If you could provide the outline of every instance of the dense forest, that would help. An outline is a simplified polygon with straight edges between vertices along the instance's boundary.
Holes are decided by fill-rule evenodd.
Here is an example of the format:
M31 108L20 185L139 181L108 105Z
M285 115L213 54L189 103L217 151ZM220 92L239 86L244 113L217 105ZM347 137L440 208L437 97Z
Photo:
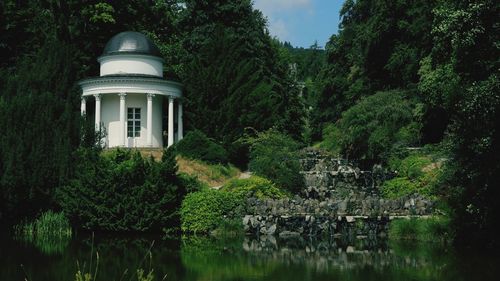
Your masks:
M0 139L0 220L2 225L10 225L35 216L43 210L63 208L73 190L67 186L91 186L82 170L99 175L98 169L119 161L120 154L103 161L84 149L95 150L94 134L79 113L80 91L75 83L80 79L97 75L99 66L96 60L108 39L121 31L132 30L144 33L158 45L165 60L165 76L182 82L185 87L185 114L187 131L198 129L228 151L228 161L240 166L248 165L248 144L242 141L249 127L258 133L271 129L286 135L303 146L316 145L347 158L356 160L365 167L394 165L409 156L406 148L425 148L441 156L444 168L432 193L444 202L457 230L457 241L499 243L494 227L500 218L500 209L496 203L500 195L500 156L499 25L500 3L492 0L392 1L346 0L340 13L341 21L338 34L332 35L324 50L312 41L310 49L296 48L269 35L263 13L254 9L250 0L207 0L55 1L19 1L7 0L0 3L0 124L3 129ZM177 183L171 155L158 165L126 155L127 165L139 165L143 171L142 182L164 174ZM169 192L164 192L165 200L181 201ZM179 189L183 195L189 189L187 185ZM105 178L113 183L117 178Z

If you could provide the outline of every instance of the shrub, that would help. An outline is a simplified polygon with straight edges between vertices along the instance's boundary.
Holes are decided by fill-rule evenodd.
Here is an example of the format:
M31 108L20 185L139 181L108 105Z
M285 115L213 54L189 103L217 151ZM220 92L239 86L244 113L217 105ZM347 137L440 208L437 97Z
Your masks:
M204 183L198 180L197 176L193 176L183 173L179 173L178 176L182 184L181 185L185 187L187 193L190 193L199 191L203 189L204 188L208 188L208 186Z
M90 230L123 231L156 231L164 229L172 229L179 226L179 216L178 212L182 198L186 193L186 189L176 175L177 168L172 150L166 150L160 162L156 162L150 158L143 159L138 151L132 153L130 150L117 150L104 156L93 150L87 149L80 149L77 153L77 169L73 180L67 185L57 190L57 200L70 219L77 227Z
M303 178L300 172L301 169L298 150L301 146L290 137L281 133L274 129L269 130L261 133L258 133L256 137L249 140L250 144L250 156L249 169L257 175L264 177L269 179L278 185L293 193L298 192L304 185Z
M268 198L281 198L287 195L274 184L268 180L257 176L253 176L247 179L233 179L223 186L220 190L206 189L193 193L187 195L182 203L181 212L181 229L186 232L201 233L207 233L215 230L219 234L233 234L241 231L241 218L246 208L246 198L254 196L261 199Z
M321 143L317 144L319 148L324 149L332 153L336 154L340 153L341 146L340 145L340 141L342 137L342 134L338 127L331 123L328 123L324 128L322 132L323 139Z
M228 162L228 154L226 150L220 145L216 143L211 140L204 134L201 131L196 130L188 132L185 137L179 142L175 146L177 153L186 157L193 159L197 159L205 161L211 163L222 163L224 164Z
M418 188L417 184L416 184L408 179L403 177L399 177L392 179L385 182L384 183L381 188L381 192L384 197L392 199L397 198L417 192Z
M232 217L236 217L235 208L243 206L243 199L235 194L211 189L205 189L198 192L188 194L182 203L181 212L181 229L186 232L201 233L206 233L222 225L224 219L231 219Z
M417 144L420 137L418 121L422 114L421 105L413 102L405 97L405 92L399 91L388 91L386 92L379 92L363 99L355 105L342 113L342 116L336 124L327 126L323 132L323 141L321 146L334 152L339 151L351 158L376 162L386 162L391 154L392 150L397 147L412 145Z
M222 187L221 191L230 192L240 198L255 197L260 199L269 198L275 199L282 198L286 196L286 194L270 181L266 179L257 176L253 176L246 179L235 179L230 181Z
M398 177L387 181L381 186L381 191L384 196L388 198L396 198L413 193L417 193L432 198L437 196L437 189L442 171L441 166L439 162L434 162L430 156L416 154L412 154L402 160L394 159L391 160L391 168L398 172Z

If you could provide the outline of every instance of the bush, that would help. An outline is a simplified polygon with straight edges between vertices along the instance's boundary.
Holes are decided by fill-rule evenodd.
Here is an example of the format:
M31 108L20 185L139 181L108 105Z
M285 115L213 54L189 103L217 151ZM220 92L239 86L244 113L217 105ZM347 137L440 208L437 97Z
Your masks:
M420 137L420 127L419 123L422 113L422 109L421 105L405 98L405 92L397 91L388 91L386 92L379 92L363 99L355 105L342 113L342 116L336 124L327 126L323 132L323 141L321 146L334 152L339 151L350 158L375 162L386 162L391 154L392 150L398 147L418 144Z
M177 168L172 150L165 151L161 162L156 162L150 158L143 159L138 151L134 152L119 149L103 156L94 150L86 149L80 149L77 153L77 169L73 180L67 185L57 190L57 198L64 211L77 227L89 230L124 231L147 231L170 230L179 227L179 209L182 199L186 193L186 189L176 175Z
M271 198L275 199L285 197L286 193L282 191L274 184L270 181L260 177L254 176L247 179L233 179L223 186L220 190L210 189L204 189L198 192L192 193L187 195L182 203L181 212L181 229L186 232L201 233L207 233L215 230L219 234L227 234L236 233L241 230L241 218L246 208L246 198L251 197L255 197L260 199Z
M342 137L342 134L338 127L331 123L328 123L324 128L322 132L323 140L318 145L319 148L326 150L334 154L338 154L341 150L340 141Z
M175 146L177 153L186 157L193 159L197 159L205 161L211 163L219 163L226 164L228 161L228 154L226 150L220 145L216 143L211 140L204 134L201 131L196 130L188 132L185 137L179 142Z
M430 198L434 198L438 195L436 190L442 173L441 164L438 162L434 162L430 156L415 154L413 154L401 160L395 159L391 159L391 169L397 171L398 177L387 181L381 186L381 191L384 196L388 198L396 198L414 193L418 193Z
M204 190L187 195L182 203L181 212L181 229L186 232L201 233L207 233L221 226L224 220L236 217L235 208L243 206L243 199L235 194L211 189L204 189Z
M221 189L221 191L229 192L235 195L240 198L255 197L261 199L270 198L275 199L282 198L286 196L286 194L270 181L266 179L257 176L253 176L247 179L235 179L230 181L225 185Z
M279 132L274 129L259 133L256 137L249 140L250 144L250 156L249 169L257 175L267 178L281 187L293 193L299 192L304 185L303 176L300 174L301 168L299 160L299 151L300 145L288 136Z

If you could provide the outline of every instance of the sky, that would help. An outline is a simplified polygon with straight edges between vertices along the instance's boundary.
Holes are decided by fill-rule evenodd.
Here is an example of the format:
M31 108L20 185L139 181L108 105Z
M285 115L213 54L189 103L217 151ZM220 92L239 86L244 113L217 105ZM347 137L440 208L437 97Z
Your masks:
M323 48L332 34L336 34L338 30L339 16L339 12L343 4L344 0L253 0L254 7L262 12L267 19L269 31L272 36L276 37L281 41L287 41L296 47L310 47L317 40L319 46Z

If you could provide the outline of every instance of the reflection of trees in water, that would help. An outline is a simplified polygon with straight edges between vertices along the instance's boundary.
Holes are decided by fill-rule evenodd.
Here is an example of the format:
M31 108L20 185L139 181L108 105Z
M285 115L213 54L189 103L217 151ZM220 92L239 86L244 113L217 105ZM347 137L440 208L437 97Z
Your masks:
M496 280L487 277L498 272L497 266L484 270L485 266L477 262L473 266L463 267L474 261L474 257L458 257L438 244L388 243L384 240L361 239L307 238L299 237L284 239L277 237L240 237L228 238L198 237L188 236L178 240L165 241L158 237L123 237L96 235L94 243L90 237L76 236L67 245L61 248L50 246L53 250L39 248L33 244L16 241L5 241L0 244L0 280L25 280L19 264L23 264L30 280L44 281L63 280L73 280L77 261L88 266L92 245L100 257L98 280L119 280L124 270L128 269L127 281L138 266L148 270L150 262L157 277L167 274L167 280L216 280L220 281L231 280L301 280L305 281L338 280L444 280L448 281L475 280ZM141 264L153 240L152 257ZM475 279L470 277L476 275L481 276L482 272L490 272L486 278Z
M59 255L63 254L66 249L71 241L71 237L67 236L61 236L39 235L34 235L30 236L16 236L15 239L22 243L26 246L33 246L43 254L48 256Z
M131 275L136 275L136 269L141 267L146 270L153 267L156 276L168 275L168 280L182 280L184 275L179 256L179 240L164 241L159 237L150 237L144 238L130 237L105 236L100 234L95 236L93 244L91 236L76 236L63 247L57 246L57 253L54 249L49 252L33 243L13 243L0 245L0 253L4 252L9 254L0 258L0 280L24 280L24 273L20 265L22 264L30 280L44 281L63 280L73 280L77 269L77 261L81 267L89 268L91 253L93 247L93 268L95 268L96 257L95 253L99 252L99 267L97 280L119 280L126 269L126 277L122 280L129 280ZM151 247L151 260L147 253ZM150 247L153 240L156 242Z
M381 269L385 267L400 268L410 267L414 268L439 267L444 265L449 257L438 244L429 244L394 242L388 245L386 240L361 239L345 240L329 238L319 239L298 237L285 239L278 239L274 237L262 236L258 238L246 238L243 243L243 249L247 252L267 259L278 260L284 263L306 264L313 267L317 270L324 271L337 268L344 269L362 268L368 266Z
M314 280L323 276L346 278L350 280L367 280L367 273L377 276L376 280L410 280L414 278L425 280L453 280L446 277L450 254L444 254L443 248L435 244L420 244L411 248L402 243L397 243L388 245L386 240L360 239L340 239L328 238L319 239L298 237L283 239L272 236L262 236L260 237L247 237L230 240L210 238L183 238L181 254L183 264L187 269L189 280L246 280L250 275L256 280Z
M179 247L179 240L164 240L160 237L144 237L126 236L118 237L115 235L106 236L100 235L95 237L93 246L94 252L98 251L100 258L99 267L101 267L99 280L116 280L124 274L127 276L135 275L137 269L141 268L148 272L150 268L154 270L156 276L163 276L167 274L169 280L181 280L183 275L182 268L178 255ZM79 250L80 264L84 261L88 263L92 246L92 241L91 236L80 240L77 249ZM151 255L148 254L151 249ZM128 281L128 278L123 279Z

